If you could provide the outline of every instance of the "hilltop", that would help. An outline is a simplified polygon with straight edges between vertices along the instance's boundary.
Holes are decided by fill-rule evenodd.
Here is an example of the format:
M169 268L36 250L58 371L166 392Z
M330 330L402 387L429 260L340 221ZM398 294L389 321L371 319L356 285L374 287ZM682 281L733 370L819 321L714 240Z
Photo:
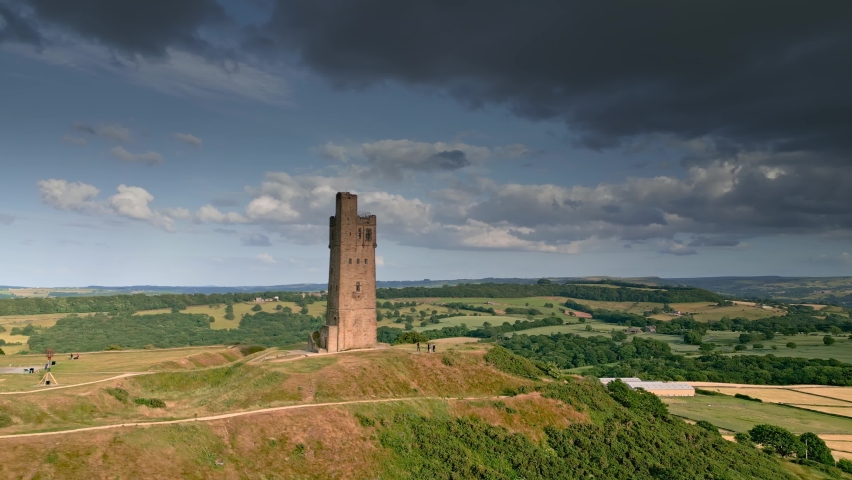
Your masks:
M661 401L633 391L607 390L593 379L575 377L549 378L536 364L485 344L442 343L437 354L416 353L411 345L335 355L304 357L283 351L222 348L103 353L87 355L81 362L62 362L55 370L57 378L70 382L75 369L133 369L139 374L62 389L0 395L0 435L43 432L49 435L0 438L0 471L5 477L76 478L498 478L732 478L821 478L793 476L804 467L776 460L755 449L724 440L719 434L670 415ZM112 426L116 427L67 433L49 433L75 429ZM142 422L151 425L121 427Z

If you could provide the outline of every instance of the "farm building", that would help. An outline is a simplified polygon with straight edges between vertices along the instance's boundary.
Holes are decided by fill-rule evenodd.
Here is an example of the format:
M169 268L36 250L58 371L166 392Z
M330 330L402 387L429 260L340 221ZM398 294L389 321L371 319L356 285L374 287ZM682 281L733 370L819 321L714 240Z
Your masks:
M652 325L650 325L645 327L645 331L648 333L656 333L656 326Z
M626 330L626 332L629 334L637 334L642 332L642 329L637 327L631 327Z
M620 380L626 384L632 389L642 389L658 396L695 396L695 390L692 386L686 383L673 382L645 381L635 377L627 378L601 378L600 381L605 385L613 381Z

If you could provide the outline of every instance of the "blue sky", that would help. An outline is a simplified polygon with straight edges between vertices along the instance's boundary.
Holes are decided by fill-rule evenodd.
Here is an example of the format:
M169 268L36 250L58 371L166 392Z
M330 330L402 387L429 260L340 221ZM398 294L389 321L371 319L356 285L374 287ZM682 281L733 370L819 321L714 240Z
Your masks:
M775 97L759 99L739 112L692 105L696 92L669 77L663 79L682 90L679 103L657 91L644 73L597 68L611 76L589 87L575 73L539 72L533 62L523 72L498 70L518 57L488 63L498 46L475 55L480 42L454 44L453 52L472 50L470 59L445 50L412 51L409 68L383 45L410 41L403 27L386 33L385 42L337 42L350 28L330 19L319 21L284 2L256 2L253 7L207 1L187 2L200 20L186 23L142 19L95 1L85 15L104 23L106 14L121 28L99 31L96 23L74 21L57 3L0 0L0 286L156 285L265 285L327 281L327 223L336 190L358 192L362 209L379 215L380 280L601 275L684 277L732 275L852 275L848 151L827 101L809 95L794 103L782 92L816 85L814 77L784 80ZM567 47L569 39L551 38L552 46L581 69L587 56ZM824 125L818 132L777 117L799 118L803 107ZM733 62L712 86L748 81ZM298 36L281 33L303 13ZM369 31L372 18L347 20ZM434 10L422 15L460 16ZM274 49L256 47L261 37ZM173 7L156 1L151 9Z

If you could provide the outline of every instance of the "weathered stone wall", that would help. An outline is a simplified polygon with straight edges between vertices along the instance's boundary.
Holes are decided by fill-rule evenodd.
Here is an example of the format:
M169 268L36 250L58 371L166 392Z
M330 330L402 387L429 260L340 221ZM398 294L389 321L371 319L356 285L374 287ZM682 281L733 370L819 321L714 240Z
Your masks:
M357 209L357 196L346 192L339 192L336 198L336 215L330 218L329 230L329 242L330 254L328 304L326 323L330 326L338 326L336 342L329 341L329 351L340 351L358 348L372 348L376 346L376 286L375 253L377 232L376 231L376 216L359 216ZM330 347L332 343L336 343L336 350Z

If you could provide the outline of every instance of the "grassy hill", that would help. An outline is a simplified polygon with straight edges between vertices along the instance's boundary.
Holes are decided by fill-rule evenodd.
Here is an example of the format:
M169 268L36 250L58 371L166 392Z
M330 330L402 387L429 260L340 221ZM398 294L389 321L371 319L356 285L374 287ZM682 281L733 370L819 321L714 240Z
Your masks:
M68 383L72 373L130 370L144 374L62 389L0 396L0 436L96 427L116 427L55 435L0 438L0 476L7 478L391 478L483 478L690 478L821 478L803 466L794 466L669 415L660 401L635 393L609 392L594 379L548 379L535 364L502 350L479 344L442 346L437 354L416 353L410 345L372 351L302 358L284 351L265 351L244 357L237 349L186 349L181 360L177 351L113 352L87 355L81 361L63 362L54 370L57 378ZM120 427L139 422L185 422L140 425ZM151 398L162 402L162 408L150 408Z

